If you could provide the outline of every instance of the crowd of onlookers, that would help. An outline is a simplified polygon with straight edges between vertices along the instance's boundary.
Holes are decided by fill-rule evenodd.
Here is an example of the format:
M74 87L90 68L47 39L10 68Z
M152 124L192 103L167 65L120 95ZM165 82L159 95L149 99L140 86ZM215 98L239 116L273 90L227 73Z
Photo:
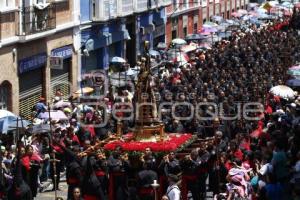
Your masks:
M285 74L290 66L300 61L300 37L296 29L286 25L278 30L268 26L259 29L254 26L248 27L253 31L236 30L229 39L215 43L211 50L198 50L189 54L189 63L182 65L167 63L156 76L152 77L151 86L154 92L161 97L156 103L169 103L161 109L161 119L165 125L165 131L171 133L192 133L202 139L213 137L210 141L203 142L184 157L179 158L176 152L171 152L163 156L152 152L150 148L138 155L127 154L119 147L109 155L101 149L93 148L94 145L116 133L116 121L109 114L113 104L117 101L132 103L136 101L133 92L127 87L119 88L118 92L119 100L114 99L115 94L110 93L101 100L107 105L107 110L100 110L88 104L83 100L80 105L70 97L69 103L55 108L62 110L68 120L51 120L52 135L42 129L39 133L31 134L27 133L15 146L4 142L1 147L2 157L0 199L33 199L45 181L52 178L53 190L59 190L60 174L65 171L69 189L67 199L102 200L106 198L111 200L136 199L154 199L153 181L157 180L160 185L156 192L164 199L174 200L187 199L189 195L195 200L204 199L208 191L213 192L215 199L258 199L265 200L300 199L300 100L296 94L295 99L284 99L267 92L271 87L283 84L289 77ZM214 103L223 107L219 116L209 120L202 120L196 117L190 120L176 120L171 112L171 104L177 102L187 102L195 106L201 102ZM247 120L243 118L224 120L221 116L235 116L238 111L238 104L244 104L248 102L260 102L263 108L255 113L259 120ZM189 105L180 105L175 108L176 117L185 117L190 115L191 109ZM200 107L199 116L208 117L217 108L207 104ZM35 117L48 109L42 98L35 108ZM123 121L123 133L129 132L134 125L134 121ZM109 115L108 123L103 127L93 126L103 122L105 113ZM58 91L54 100L54 105L62 100ZM41 119L35 118L33 123L43 123Z

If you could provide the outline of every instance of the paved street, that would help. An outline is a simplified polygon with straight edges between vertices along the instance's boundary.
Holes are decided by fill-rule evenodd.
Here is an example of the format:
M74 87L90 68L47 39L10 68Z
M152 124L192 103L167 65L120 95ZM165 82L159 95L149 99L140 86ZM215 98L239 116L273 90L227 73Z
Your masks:
M44 184L49 186L47 187L46 187L42 193L38 193L37 197L34 199L39 200L54 200L55 198L55 192L50 190L54 187L53 186L52 184L48 184L51 182ZM67 200L67 192L68 188L67 184L65 180L65 177L62 177L60 185L60 191L57 191L57 195L58 197L62 197L65 200Z

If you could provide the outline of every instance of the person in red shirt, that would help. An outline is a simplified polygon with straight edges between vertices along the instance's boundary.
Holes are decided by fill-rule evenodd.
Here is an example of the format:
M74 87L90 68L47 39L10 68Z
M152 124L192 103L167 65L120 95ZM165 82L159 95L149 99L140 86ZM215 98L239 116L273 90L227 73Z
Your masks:
M22 163L26 171L24 174L25 179L24 179L25 181L29 186L31 190L33 198L34 196L35 198L37 194L38 182L38 174L40 166L40 161L41 161L40 157L35 154L34 153L33 148L31 145L27 145L25 149L25 154L22 158Z
M80 143L80 142L77 136L74 132L74 128L75 127L71 126L67 128L67 136L66 134L67 139L68 139L73 143L71 144L75 144L79 145Z
M229 147L229 151L230 155L234 158L236 158L242 161L243 159L243 155L242 151L238 148L238 146L235 141L231 141Z

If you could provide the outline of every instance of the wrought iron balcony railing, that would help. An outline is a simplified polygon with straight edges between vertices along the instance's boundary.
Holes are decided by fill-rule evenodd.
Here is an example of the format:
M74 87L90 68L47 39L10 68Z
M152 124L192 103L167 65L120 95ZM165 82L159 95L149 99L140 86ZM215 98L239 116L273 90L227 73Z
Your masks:
M17 21L17 35L29 35L54 29L56 28L56 8L55 4L49 4L44 7L36 6L25 7L25 8L20 10L19 13L19 21Z

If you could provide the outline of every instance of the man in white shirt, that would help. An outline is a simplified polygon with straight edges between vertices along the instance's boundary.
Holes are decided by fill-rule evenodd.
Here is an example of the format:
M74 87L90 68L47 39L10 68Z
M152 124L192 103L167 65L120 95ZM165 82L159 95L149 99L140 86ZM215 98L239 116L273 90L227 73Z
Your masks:
M181 193L179 188L177 184L179 180L179 179L176 175L170 174L169 173L168 179L169 185L167 189L166 195L168 196L169 200L179 200L181 199L181 195L180 195Z

